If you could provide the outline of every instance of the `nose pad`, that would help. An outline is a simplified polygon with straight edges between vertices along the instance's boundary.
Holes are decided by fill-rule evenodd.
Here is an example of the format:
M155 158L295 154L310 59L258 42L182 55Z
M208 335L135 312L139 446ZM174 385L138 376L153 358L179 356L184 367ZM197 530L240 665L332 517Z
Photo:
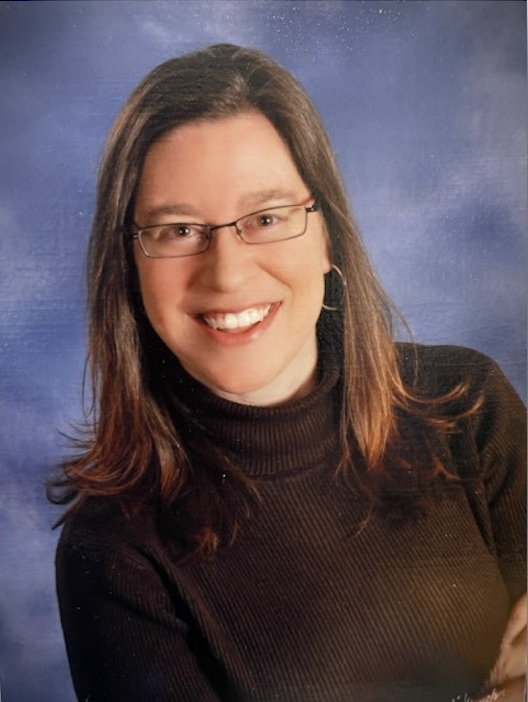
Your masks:
M248 258L250 246L244 243L239 235L235 225L225 225L212 230L210 246L203 255L203 265L201 271L202 281L212 288L224 291L239 290L248 276Z
M210 227L209 229L211 241L210 246L214 244L215 239L219 239L219 231L220 233L224 230L228 230L236 239L241 240L236 223L231 223Z

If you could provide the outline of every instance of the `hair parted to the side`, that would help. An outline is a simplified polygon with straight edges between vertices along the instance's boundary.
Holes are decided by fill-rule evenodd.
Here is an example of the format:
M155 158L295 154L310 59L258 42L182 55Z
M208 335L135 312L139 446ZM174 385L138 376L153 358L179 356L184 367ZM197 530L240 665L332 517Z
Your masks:
M193 461L194 454L177 423L170 418L150 376L149 365L153 333L144 317L130 243L122 231L131 224L135 193L144 159L150 146L167 131L194 120L215 120L248 110L258 110L269 119L288 146L299 173L321 207L331 244L333 262L341 269L346 280L345 297L337 312L323 312L318 324L319 342L337 348L342 374L341 438L343 451L339 471L349 476L373 503L377 499L367 476L381 470L383 453L398 442L398 410L414 408L420 414L420 400L412 396L400 378L391 325L392 307L374 274L358 233L327 134L311 101L297 80L285 69L260 52L222 43L166 62L154 69L136 88L117 117L107 142L100 168L96 209L89 251L88 272L90 324L89 333L89 365L93 386L94 412L85 441L79 443L80 453L62 466L63 474L53 485L62 490L51 499L60 503L92 496L115 496L132 504L155 498L164 514L169 514L176 504L181 515L183 495L193 495L187 511L194 516L183 527L191 551L209 551L235 534L241 501L201 487L215 482L215 462L220 461L211 445L208 460ZM239 496L251 492L251 487L234 466L228 466L231 487ZM353 455L360 455L361 470Z

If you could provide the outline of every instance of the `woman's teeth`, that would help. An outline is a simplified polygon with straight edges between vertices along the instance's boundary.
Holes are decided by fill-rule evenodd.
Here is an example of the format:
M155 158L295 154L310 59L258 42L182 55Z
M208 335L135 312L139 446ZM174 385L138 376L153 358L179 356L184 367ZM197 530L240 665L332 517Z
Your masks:
M203 318L207 325L216 330L229 330L249 327L262 321L267 315L271 308L271 304L258 308L250 308L237 313L232 313L209 315L203 315Z

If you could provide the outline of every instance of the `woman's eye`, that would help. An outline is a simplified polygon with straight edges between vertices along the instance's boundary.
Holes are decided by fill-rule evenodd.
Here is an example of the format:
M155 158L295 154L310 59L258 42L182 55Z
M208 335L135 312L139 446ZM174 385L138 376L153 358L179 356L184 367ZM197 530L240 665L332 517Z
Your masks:
M193 227L185 224L172 224L160 228L157 236L161 239L172 239L185 238L191 236L195 233Z
M183 224L174 225L173 230L173 235L178 238L182 237L186 237L194 233L193 228L187 225Z
M267 226L272 224L274 220L273 216L269 214L262 214L264 215L260 215L258 220L260 226Z
M255 218L255 225L258 227L268 227L278 223L278 217L272 213L259 213Z

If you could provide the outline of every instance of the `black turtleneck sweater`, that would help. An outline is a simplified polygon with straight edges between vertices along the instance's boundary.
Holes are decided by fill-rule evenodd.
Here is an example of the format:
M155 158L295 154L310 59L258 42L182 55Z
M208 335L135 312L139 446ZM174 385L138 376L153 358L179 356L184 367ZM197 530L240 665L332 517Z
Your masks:
M478 353L454 347L418 347L420 388L439 396L462 380L484 395L483 406L461 433L452 433L444 456L449 468L470 481L439 482L428 508L412 519L396 520L381 516L362 526L366 506L355 491L334 478L338 455L338 371L326 369L312 394L280 407L262 408L234 404L215 396L187 377L188 404L220 448L236 458L240 469L256 482L261 504L243 525L233 544L222 548L213 558L179 561L159 529L156 515L146 511L127 519L111 500L90 500L66 522L58 548L57 569L60 608L73 679L79 700L90 702L459 702L478 692L493 662L511 605L524 589L525 494L523 448L524 408L496 365ZM401 351L403 376L410 380L414 358L407 359L405 348ZM410 481L426 468L420 455L416 455ZM405 442L413 447L414 424L405 427Z

